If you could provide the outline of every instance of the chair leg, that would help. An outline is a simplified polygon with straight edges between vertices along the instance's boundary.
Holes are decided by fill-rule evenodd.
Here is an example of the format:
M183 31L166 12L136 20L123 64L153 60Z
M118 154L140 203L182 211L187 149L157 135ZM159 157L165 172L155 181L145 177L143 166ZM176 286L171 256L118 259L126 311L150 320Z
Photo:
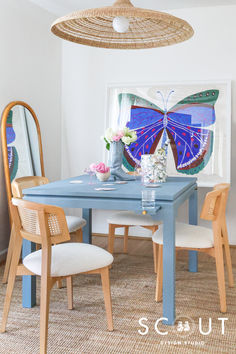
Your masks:
M83 243L83 232L81 227L80 229L79 229L75 232L76 240L77 242L82 243Z
M154 242L153 243L153 250L154 266L154 272L157 273L157 260L158 256L157 258L158 248L158 244Z
M110 287L109 268L107 267L103 269L102 268L101 273L102 286L103 288L104 298L106 313L107 318L108 328L109 331L113 331L113 326L112 309L111 296Z
M234 287L234 281L233 277L232 264L230 250L228 239L228 236L226 222L224 222L222 230L222 233L224 242L224 246L226 261L228 276L229 287Z
M11 262L13 251L15 240L15 231L14 222L12 225L11 232L10 236L8 249L6 261L3 278L2 281L3 284L7 283L9 272Z
M40 354L45 354L47 353L47 349L48 329L49 309L50 294L52 285L51 279L47 276L42 276L41 279L41 286L40 307Z
M156 225L152 227L152 233L154 236L154 234L158 229L159 227L160 226Z
M57 279L56 285L57 283L57 288L59 289L63 288L63 286L62 279L58 280Z
M115 229L114 225L110 224L109 225L108 243L108 253L109 251L112 255L114 251L114 243L115 233Z
M123 251L124 253L128 253L128 238L129 230L129 226L125 226L124 229L124 246Z
M73 281L72 276L70 276L66 278L67 288L67 293L68 305L68 309L71 310L73 309Z
M36 244L36 251L40 250L41 248L41 244Z
M155 300L158 302L160 302L162 298L163 280L163 245L159 245L158 257L157 266L157 274L156 285L156 289Z
M14 248L12 256L11 264L10 269L8 280L8 282L5 299L3 311L2 322L1 328L1 332L5 332L10 306L13 291L14 287L17 270L18 265L19 263L22 245L22 238L20 237L16 237L15 240Z
M215 248L216 266L217 276L219 293L220 301L220 309L222 313L225 313L227 309L226 302L226 295L225 282L224 267L223 252L223 248L221 244L220 245L215 243Z

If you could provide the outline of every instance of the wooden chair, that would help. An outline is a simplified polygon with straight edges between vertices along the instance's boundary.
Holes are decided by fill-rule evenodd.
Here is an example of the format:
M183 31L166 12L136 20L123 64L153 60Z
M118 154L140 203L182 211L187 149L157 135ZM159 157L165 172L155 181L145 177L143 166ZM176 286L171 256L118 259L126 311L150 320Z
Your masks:
M42 185L48 184L49 180L45 177L37 176L29 176L25 177L14 179L11 185L12 190L12 194L14 198L23 198L23 190L29 188ZM67 223L70 234L74 236L77 242L83 242L83 237L82 228L86 225L86 221L80 217L74 216L66 216ZM10 264L12 256L14 244L14 225L12 225L12 230L11 232L9 244L7 256L2 282L5 283L7 282L9 272ZM60 289L61 285L59 282L58 286Z
M15 242L9 276L4 305L1 332L5 332L12 294L14 286L16 275L36 275L41 276L40 318L40 354L46 354L47 348L48 325L50 292L56 281L70 276L83 273L92 274L100 274L102 282L108 326L109 331L113 331L113 326L109 274L109 268L113 261L113 256L106 251L98 247L92 245L81 243L62 243L70 240L70 236L67 225L64 212L62 208L30 202L19 199L12 199L10 207L12 218L14 222L16 233ZM23 264L19 264L22 245L22 238L42 245L42 249L30 254L23 259Z
M224 248L226 261L228 276L229 287L233 287L234 285L233 275L232 268L232 263L231 259L229 243L228 239L228 235L226 219L226 208L228 199L228 195L230 187L230 185L226 183L220 183L222 184L217 184L214 188L214 190L219 190L223 192L223 201L224 201L222 213L222 218L221 231L223 240L223 244Z
M156 221L152 219L150 215L138 215L131 211L122 211L116 213L110 217L107 221L109 225L108 244L108 250L112 255L114 251L115 230L118 228L124 228L124 245L123 252L126 253L128 252L128 240L129 228L132 227L139 226L146 229L151 230L153 235L157 231L158 227L161 223L160 221ZM154 263L154 268L156 271L156 261L157 245L153 243Z
M201 218L207 220L212 221L212 230L205 227L180 223L176 223L176 250L194 250L206 253L215 258L220 302L220 308L221 312L225 313L227 309L226 302L226 295L224 270L223 247L224 247L226 255L226 261L228 272L229 287L233 287L234 285L231 259L227 231L225 212L230 185L227 184L216 185L213 191L207 193L201 212ZM155 297L156 301L160 301L162 297L163 269L163 228L161 225L160 227L153 237L153 242L159 245L159 250L157 266L156 296Z

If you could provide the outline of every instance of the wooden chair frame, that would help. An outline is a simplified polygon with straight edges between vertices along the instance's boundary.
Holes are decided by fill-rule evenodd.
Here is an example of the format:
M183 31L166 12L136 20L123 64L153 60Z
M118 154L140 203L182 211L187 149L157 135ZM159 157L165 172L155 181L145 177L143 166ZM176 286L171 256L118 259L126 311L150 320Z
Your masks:
M23 265L19 264L23 238L42 245L42 258L41 281L40 312L40 354L46 354L47 350L48 326L49 308L50 292L56 281L61 280L68 277L51 277L51 245L55 243L69 241L70 237L63 209L58 207L50 206L26 201L19 199L15 199L10 204L10 208L16 231L15 246L13 251L12 260L10 268L9 278L7 287L3 312L1 332L5 332L12 294L16 276L19 275L36 275L31 272ZM83 273L84 274L100 274L101 276L108 326L109 331L113 330L112 308L111 299L109 273L109 266ZM40 235L35 235L23 229L22 223L18 209L19 207L37 211L40 230ZM60 217L60 219L64 219L63 233L53 236L50 233L47 214L50 213ZM68 305L69 310L73 307L73 303L72 294L70 294ZM71 278L67 281L72 281Z
M12 183L11 186L12 190L12 194L14 198L23 198L23 192L22 194L23 189L41 185L48 184L49 182L48 178L39 176L26 176L28 177L23 177L15 179ZM12 223L12 227L9 244L6 262L3 276L2 281L2 283L7 283L8 276L9 274L10 264L12 257L13 250L15 239L15 232L14 223ZM74 235L77 242L83 242L83 233L82 229L80 229L70 234ZM62 288L62 282L57 282L58 288ZM70 284L69 280L66 285Z
M124 228L124 239L123 252L127 254L128 252L128 241L129 227L133 227L138 225L131 225L113 224L109 224L108 243L108 250L112 255L114 251L115 231L118 228ZM157 257L158 245L157 245L153 243L154 266L154 270L156 273L156 263ZM158 225L149 226L139 225L138 226L152 231L152 235L153 234L157 231L158 227Z
M192 250L206 253L216 259L216 266L220 303L220 309L223 314L227 311L224 266L223 247L225 251L229 286L233 288L234 284L231 259L228 238L226 222L226 207L230 185L228 184L220 184L215 186L212 192L207 193L202 209L200 217L206 220L212 221L213 234L214 238L214 246L211 248L192 248L176 247L176 251L183 250ZM159 244L157 267L157 271L156 290L155 299L157 302L162 300L163 274L163 245Z
M153 234L158 230L158 225L145 226L143 225L133 225L113 224L109 224L108 243L108 250L112 255L114 251L115 231L118 228L124 228L124 240L123 251L126 255L128 252L128 242L129 228L132 227L138 226L152 231L152 235ZM157 245L153 243L153 248L154 266L154 270L156 273L157 263L157 259L158 245ZM135 172L128 172L129 175L138 176L139 176L139 173Z

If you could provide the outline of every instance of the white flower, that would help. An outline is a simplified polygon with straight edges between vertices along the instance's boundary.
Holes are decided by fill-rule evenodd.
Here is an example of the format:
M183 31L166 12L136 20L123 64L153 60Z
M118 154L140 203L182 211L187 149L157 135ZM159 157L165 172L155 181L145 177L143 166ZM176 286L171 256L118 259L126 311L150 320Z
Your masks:
M137 136L136 131L130 131L131 138L131 142L135 142L137 140Z
M122 141L125 145L130 145L132 141L131 137L127 136L125 136L121 139Z
M129 128L128 127L124 127L123 130L124 135L127 136L130 132Z
M129 130L126 126L123 131L124 131L124 137L122 137L122 141L125 145L129 145L137 140L137 135L135 131L133 131Z
M115 135L113 130L112 128L108 128L105 133L105 137L107 141L112 142L113 140L113 136Z

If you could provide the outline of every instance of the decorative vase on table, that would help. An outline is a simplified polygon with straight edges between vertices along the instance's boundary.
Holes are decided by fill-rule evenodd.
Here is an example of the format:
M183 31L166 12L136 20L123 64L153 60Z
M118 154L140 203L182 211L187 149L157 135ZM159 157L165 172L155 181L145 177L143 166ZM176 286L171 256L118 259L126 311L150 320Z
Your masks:
M99 181L104 182L108 180L111 174L109 170L108 172L104 173L98 172L96 172L96 176Z
M157 183L161 183L166 182L167 176L167 153L168 145L170 141L168 139L163 146L163 147L159 149L153 154L142 155L141 158L141 168L143 172L142 177L143 175L143 183L146 184Z
M123 155L124 149L124 145L121 140L119 141L110 143L109 160L108 164L110 168L111 176L115 179L123 180L127 181L136 179L135 178L135 177L128 174L122 169Z

